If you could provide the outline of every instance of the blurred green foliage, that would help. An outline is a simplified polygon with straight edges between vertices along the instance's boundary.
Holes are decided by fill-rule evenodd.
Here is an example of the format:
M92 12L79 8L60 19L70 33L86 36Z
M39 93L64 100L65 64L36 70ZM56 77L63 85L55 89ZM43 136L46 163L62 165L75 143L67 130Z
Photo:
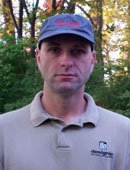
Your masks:
M118 64L116 67L114 64L109 65L109 67L105 68L104 75L104 81L101 81L97 78L101 77L99 76L100 70L99 72L101 65L99 64L97 64L93 73L89 81L86 86L86 91L88 92L94 97L97 104L103 107L119 113L124 115L128 117L130 117L130 75L128 71L126 72L125 73L124 66L123 62L124 63L130 64L127 59L123 60L118 61L122 64ZM109 70L113 71L114 72L111 76L110 72L108 75Z
M16 109L25 105L31 101L35 93L41 89L42 89L42 85L39 72L38 72L35 61L35 58L33 58L29 55L30 53L28 52L29 46L28 40L24 40L22 39L15 42L14 38L11 36L4 36L0 43L0 113L3 113L12 110Z

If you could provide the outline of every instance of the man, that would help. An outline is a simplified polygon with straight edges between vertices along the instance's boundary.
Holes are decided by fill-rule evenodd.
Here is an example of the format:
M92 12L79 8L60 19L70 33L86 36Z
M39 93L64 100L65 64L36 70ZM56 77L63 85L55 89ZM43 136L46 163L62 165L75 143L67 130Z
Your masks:
M93 70L95 58L95 53L93 49L94 41L94 36L91 24L88 20L81 16L69 14L60 14L49 18L43 23L38 42L38 47L36 50L36 58L38 67L44 80L43 92L39 92L35 97L31 104L15 111L1 115L0 120L0 170L130 170L130 120L127 118L97 106L91 96L84 92L84 87L90 76Z

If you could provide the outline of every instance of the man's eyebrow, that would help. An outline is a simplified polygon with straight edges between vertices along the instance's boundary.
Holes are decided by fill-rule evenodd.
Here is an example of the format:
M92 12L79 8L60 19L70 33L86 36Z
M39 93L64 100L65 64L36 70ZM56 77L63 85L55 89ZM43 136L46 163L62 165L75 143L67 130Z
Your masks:
M75 48L85 48L90 44L85 42L84 42L81 42L77 43L73 43L72 47ZM47 46L60 46L61 45L60 42L57 42L53 40L50 40L45 42Z
M85 48L89 45L85 43L81 43L79 44L74 44L73 47L76 48Z
M75 44L72 46L77 47L86 47L86 44Z
M55 45L58 46L60 45L60 43L52 41L48 41L46 42L47 46Z

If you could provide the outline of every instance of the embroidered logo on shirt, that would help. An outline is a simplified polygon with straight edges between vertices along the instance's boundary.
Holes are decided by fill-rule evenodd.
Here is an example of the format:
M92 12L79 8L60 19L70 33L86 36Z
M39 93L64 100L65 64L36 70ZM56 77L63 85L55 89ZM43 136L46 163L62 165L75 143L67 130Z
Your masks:
M107 142L101 141L99 141L99 149L103 150L107 150Z
M104 157L109 158L113 158L113 153L109 151L107 151L107 142L103 141L99 141L99 150L94 150L96 149L91 150L91 155L96 156Z

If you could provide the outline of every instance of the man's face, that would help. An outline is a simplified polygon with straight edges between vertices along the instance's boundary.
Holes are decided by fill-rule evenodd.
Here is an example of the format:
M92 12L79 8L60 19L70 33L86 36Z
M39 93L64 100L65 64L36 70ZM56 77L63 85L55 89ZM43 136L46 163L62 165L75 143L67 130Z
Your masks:
M37 63L40 71L44 80L44 90L48 89L56 93L60 93L69 94L74 93L79 90L83 90L85 84L88 80L90 75L93 70L94 64L95 54L96 53L91 51L91 47L90 46L86 41L79 37L78 36L62 35L63 36L58 36L50 38L47 40L42 42L41 47L41 49L37 49L36 54Z

